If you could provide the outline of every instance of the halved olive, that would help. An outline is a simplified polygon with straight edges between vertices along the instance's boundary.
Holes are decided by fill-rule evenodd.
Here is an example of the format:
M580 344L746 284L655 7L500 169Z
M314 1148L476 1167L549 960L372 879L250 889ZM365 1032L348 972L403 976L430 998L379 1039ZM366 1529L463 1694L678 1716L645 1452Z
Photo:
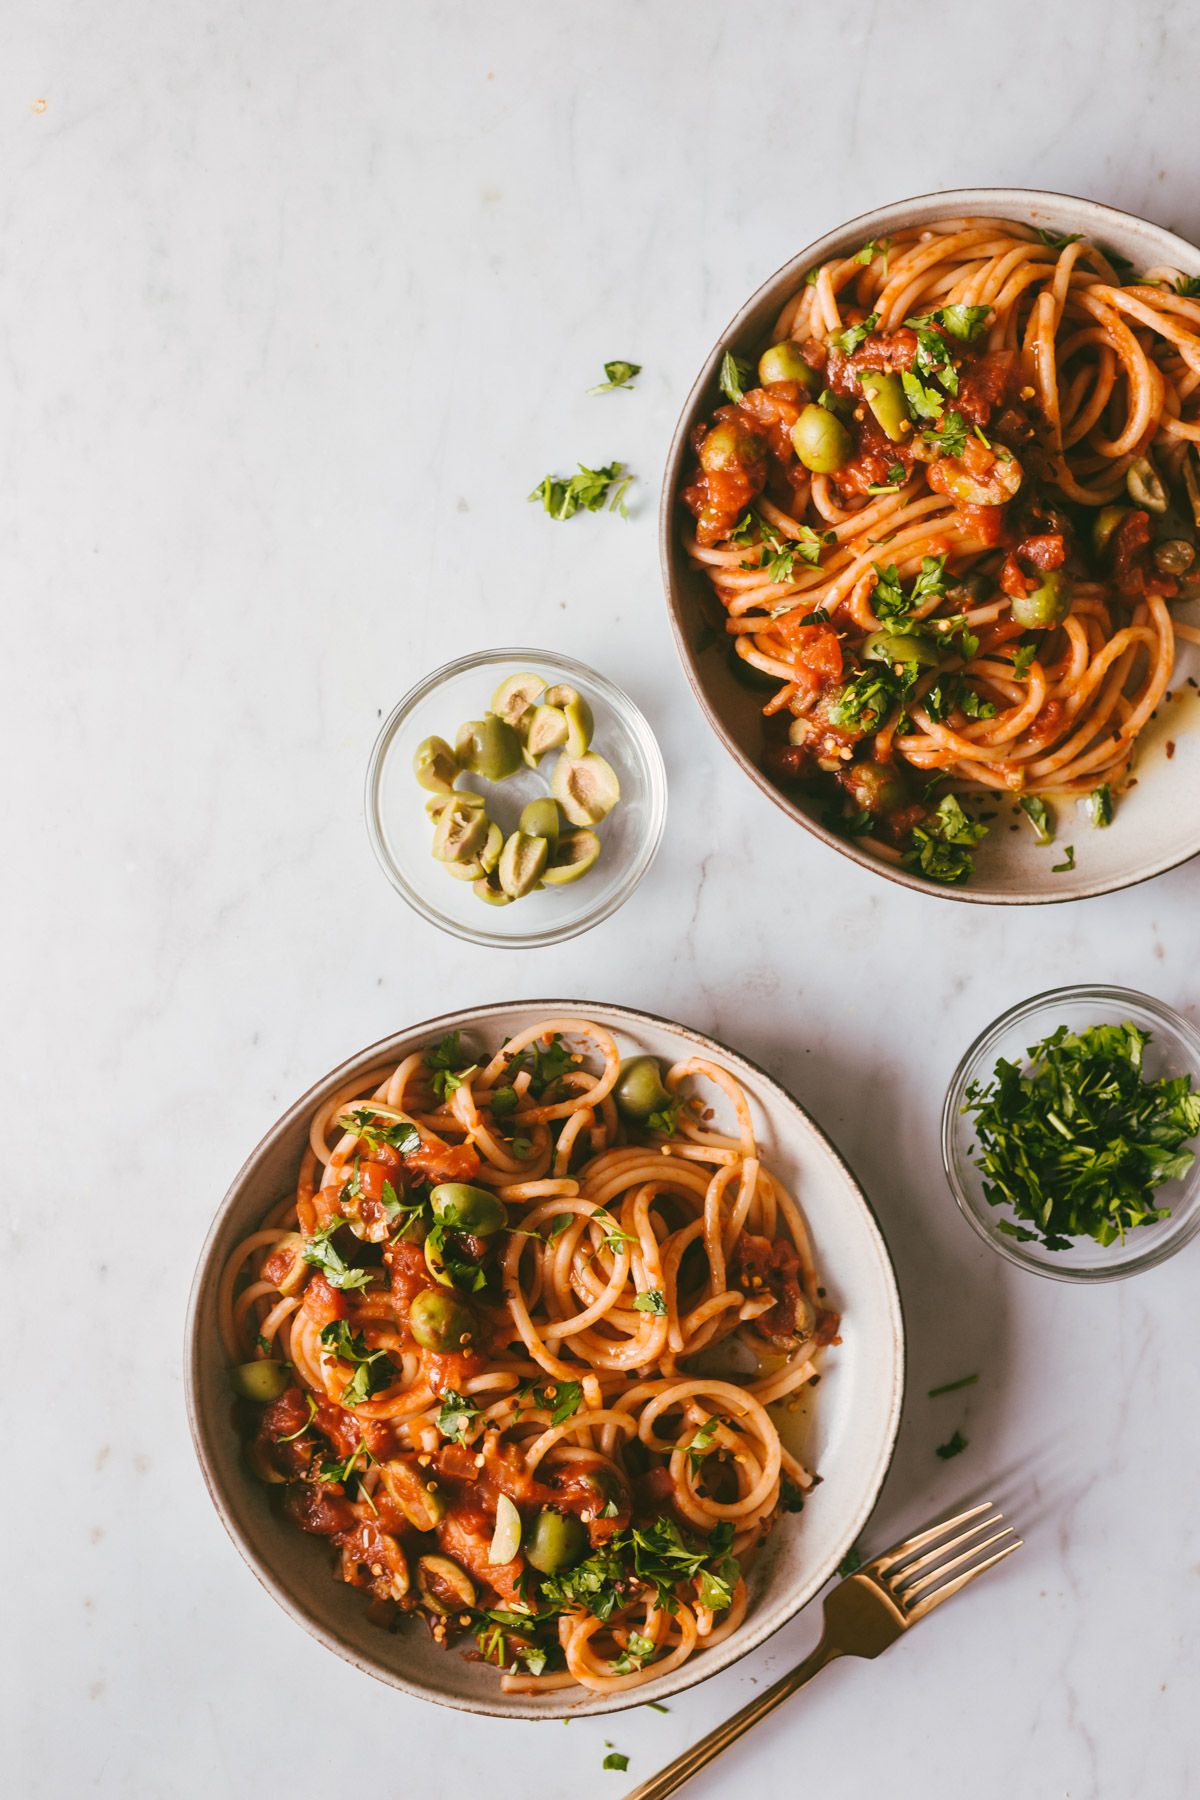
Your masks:
M522 1531L521 1516L515 1504L507 1494L501 1493L497 1496L495 1528L488 1556L489 1565L500 1565L510 1563L516 1556L520 1548Z
M732 468L745 469L752 466L757 468L766 461L766 443L735 416L722 421L712 428L700 444L698 455L701 466L706 473L715 473Z
M550 860L542 872L542 882L549 885L564 885L578 880L592 868L599 857L601 846L598 836L590 829L582 828L564 834L560 837Z
M1148 457L1140 456L1134 459L1126 473L1126 486L1128 492L1137 505L1156 513L1162 513L1167 510L1168 498L1164 484L1155 466Z
M543 797L529 802L522 811L519 822L520 831L530 836L546 838L551 847L551 855L558 841L560 826L558 806L553 799Z
M793 446L800 463L816 473L834 473L849 462L853 453L853 442L844 425L827 409L817 404L808 404L803 409L791 433Z
M433 1530L446 1511L445 1502L437 1489L430 1487L417 1470L410 1464L398 1458L385 1461L381 1464L381 1476L389 1495L401 1509L410 1523L417 1531L426 1532Z
M574 759L566 755L560 757L555 767L551 785L552 794L571 823L577 826L591 826L606 816L620 798L620 786L615 772L605 760L594 753L589 753L580 758Z
M511 725L515 725L520 717L538 701L546 686L544 679L532 672L524 672L508 677L498 685L491 699L491 712Z
M1012 616L1024 629L1046 629L1061 623L1070 610L1074 592L1074 584L1070 576L1060 569L1045 571L1041 585L1028 594L1012 597L1010 601Z
M492 876L485 876L474 881L473 891L478 898L491 905L500 906L511 904L514 898L497 885L493 885Z
M580 1520L573 1514L565 1514L543 1507L535 1521L525 1549L526 1560L540 1573L549 1574L568 1568L581 1559L588 1546L588 1533Z
M663 1110L672 1104L672 1097L662 1083L660 1065L656 1058L646 1053L624 1060L613 1093L618 1110L627 1118L642 1123L652 1114Z
M522 756L521 741L511 724L493 713L488 713L483 720L468 721L460 727L456 739L456 752L461 766L490 781L497 782L507 778L520 767Z
M550 750L565 745L568 735L568 723L565 715L560 708L542 704L535 708L523 735L523 757L529 766L536 768L540 757Z
M480 858L476 856L466 862L443 861L442 866L445 872L458 880L473 883L486 878L487 872Z
M988 599L993 591L994 583L991 577L979 572L972 572L951 586L947 591L947 599L957 610L965 610Z
M504 839L502 830L496 822L489 821L487 840L479 853L479 860L485 874L489 874L497 867L503 846Z
M419 1558L417 1565L417 1580L421 1597L425 1604L437 1613L445 1615L473 1608L476 1600L476 1589L466 1572L450 1558L440 1555L429 1555Z
M564 684L547 690L544 703L562 710L567 722L566 752L569 756L578 757L584 755L589 747L594 729L594 722L590 704L573 688Z
M439 815L433 838L432 853L434 857L443 862L467 863L476 859L486 843L489 835L489 822L482 808L460 805L457 794Z
M464 1303L447 1292L437 1289L424 1289L414 1297L409 1309L409 1327L416 1342L424 1348L443 1354L463 1350L477 1338L478 1326L474 1316Z
M912 433L913 427L900 375L863 368L859 375L860 385L875 418L890 440L898 443Z
M246 1462L256 1477L261 1481L269 1485L280 1485L286 1483L287 1477L276 1468L269 1458L263 1445L256 1439L251 1439L244 1444L243 1448Z
M1158 543L1153 550L1153 559L1156 567L1161 573L1172 576L1182 576L1191 569L1196 557L1196 547L1184 538L1169 538Z
M1097 557L1102 558L1109 548L1114 532L1131 509L1123 505L1113 505L1102 508L1095 517L1092 530L1093 548Z
M805 361L796 342L786 339L772 346L760 357L758 365L759 380L764 386L778 381L791 381L799 383L809 394L814 395L820 390L821 375Z
M489 1236L507 1226L507 1212L504 1204L493 1192L465 1183L443 1183L434 1187L429 1196L435 1218L454 1229L480 1236Z
M549 857L549 843L545 838L532 836L519 830L510 835L503 847L497 870L498 880L503 891L514 898L523 897L532 890L541 877Z
M265 1404L278 1398L290 1384L291 1376L289 1370L283 1363L269 1359L262 1359L234 1367L231 1371L231 1382L236 1392L246 1399Z
M486 806L485 797L470 790L465 789L433 795L425 804L427 813L436 821L448 805L455 804L466 810L484 810Z
M862 652L865 659L892 664L897 662L934 667L938 665L940 658L938 646L929 638L916 634L903 634L881 630L870 633L864 641Z
M429 736L419 745L413 757L413 770L419 785L435 793L446 793L451 790L459 772L459 766L453 750L445 740L438 736Z

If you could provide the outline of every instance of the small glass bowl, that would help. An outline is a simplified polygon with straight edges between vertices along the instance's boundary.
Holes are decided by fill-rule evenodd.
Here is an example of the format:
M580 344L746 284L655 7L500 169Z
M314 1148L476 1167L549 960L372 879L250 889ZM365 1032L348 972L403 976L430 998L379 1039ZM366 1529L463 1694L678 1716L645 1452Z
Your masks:
M1194 1087L1200 1089L1200 1033L1174 1009L1146 995L1114 986L1077 986L1054 989L1033 997L1001 1015L971 1045L960 1062L948 1090L942 1114L942 1156L947 1179L962 1213L981 1237L1010 1262L1044 1276L1074 1282L1101 1282L1123 1278L1161 1263L1183 1247L1200 1229L1200 1159L1183 1179L1175 1179L1154 1190L1155 1203L1170 1208L1168 1219L1138 1227L1106 1249L1088 1237L1076 1241L1069 1250L1055 1252L1036 1242L1021 1242L996 1229L1000 1219L1013 1219L1004 1203L992 1207L983 1194L983 1177L969 1154L977 1142L976 1115L962 1112L967 1087L973 1080L988 1086L999 1058L1025 1065L1029 1049L1063 1024L1075 1032L1097 1024L1131 1023L1151 1033L1142 1070L1148 1079L1191 1074Z
M666 816L666 776L658 745L641 713L627 696L605 677L567 657L536 648L501 648L474 653L434 671L404 697L385 722L373 747L366 782L366 819L374 851L389 880L410 905L432 923L461 938L490 947L535 947L559 943L591 928L619 908L644 876L659 847ZM431 854L434 825L424 805L432 797L415 779L411 760L425 737L438 734L452 744L461 723L484 716L497 685L508 676L528 670L545 677L548 685L571 684L589 701L594 717L593 750L611 764L620 782L621 800L596 828L602 847L596 865L576 882L542 889L506 906L490 906L476 896L470 882L456 881ZM537 771L524 767L498 784L467 774L457 784L487 795L488 813L508 835L528 801L548 796L557 752L549 753Z

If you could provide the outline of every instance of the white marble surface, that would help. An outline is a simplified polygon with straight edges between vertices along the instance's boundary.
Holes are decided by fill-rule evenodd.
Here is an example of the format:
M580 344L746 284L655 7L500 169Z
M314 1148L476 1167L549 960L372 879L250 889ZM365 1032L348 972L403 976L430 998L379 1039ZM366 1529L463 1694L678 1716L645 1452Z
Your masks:
M607 1736L641 1779L810 1646L816 1613L670 1708L562 1728L460 1718L372 1685L306 1639L258 1588L226 1540L201 1487L183 1418L179 1342L191 1266L217 1200L245 1153L288 1100L357 1046L451 1004L572 993L644 1006L719 1033L784 1077L845 1150L873 1196L896 1256L911 1329L912 1382L900 1449L869 1543L988 1488L1028 1535L1024 1552L876 1664L841 1663L692 1789L698 1799L746 1787L951 1800L1174 1797L1195 1791L1198 1596L1196 1283L1200 1246L1137 1281L1081 1293L1014 1272L979 1245L952 1209L935 1161L937 1107L962 1044L1004 1005L1045 985L1089 977L1141 986L1196 1014L1195 866L1107 900L1006 914L916 896L869 878L794 830L716 753L676 664L659 590L653 534L658 468L698 360L753 285L821 230L876 203L941 186L1008 181L1089 194L1197 234L1194 85L1200 18L1189 4L982 4L544 3L13 0L1 69L3 488L0 517L6 611L5 1093L10 1102L7 1254L5 1787L25 1800L339 1794L378 1789L430 1799L619 1796L628 1782L600 1768ZM600 665L635 695L661 738L673 788L659 863L626 909L587 938L542 954L475 952L410 916L373 864L360 813L361 776L378 720L415 677L456 651L511 640L551 645ZM634 517L553 524L523 498L544 472L614 457L638 471ZM614 355L646 365L635 393L583 398ZM978 1368L978 1387L933 1402L926 1389ZM971 1447L947 1466L933 1452L957 1425Z

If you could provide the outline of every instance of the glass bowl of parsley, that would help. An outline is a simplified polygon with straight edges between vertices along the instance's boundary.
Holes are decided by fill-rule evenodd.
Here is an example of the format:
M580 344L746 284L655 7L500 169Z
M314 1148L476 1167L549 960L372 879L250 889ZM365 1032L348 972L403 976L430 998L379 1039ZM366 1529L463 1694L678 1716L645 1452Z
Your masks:
M943 1108L942 1147L945 1172L959 1207L978 1234L1010 1261L1047 1277L1080 1282L1114 1280L1156 1265L1175 1253L1200 1230L1200 1171L1195 1146L1200 1127L1200 1033L1175 1010L1150 996L1110 985L1050 989L1005 1012L974 1041L958 1065Z

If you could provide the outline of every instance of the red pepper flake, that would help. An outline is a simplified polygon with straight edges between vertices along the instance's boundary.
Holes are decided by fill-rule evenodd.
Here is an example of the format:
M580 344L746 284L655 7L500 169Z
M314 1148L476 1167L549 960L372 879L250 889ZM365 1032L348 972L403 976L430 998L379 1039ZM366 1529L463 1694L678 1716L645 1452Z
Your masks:
M1171 759L1174 755L1176 746L1174 740L1168 740L1165 747L1167 759Z

